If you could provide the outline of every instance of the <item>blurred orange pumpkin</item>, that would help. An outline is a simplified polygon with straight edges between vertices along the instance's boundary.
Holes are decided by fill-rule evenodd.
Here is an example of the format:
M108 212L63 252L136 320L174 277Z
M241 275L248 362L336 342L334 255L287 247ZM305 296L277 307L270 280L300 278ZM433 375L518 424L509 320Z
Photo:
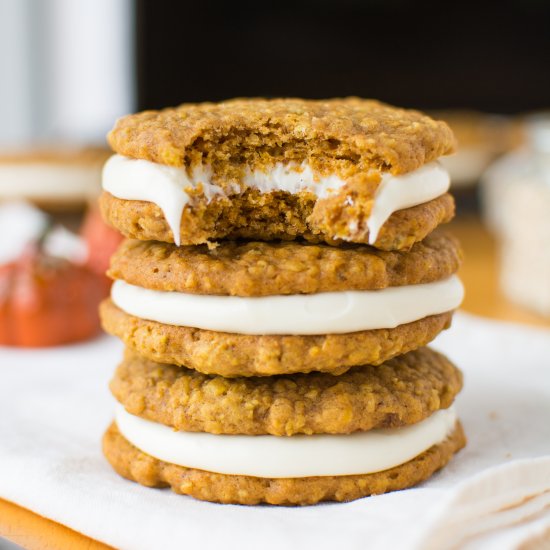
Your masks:
M84 340L96 334L100 331L97 306L105 291L100 278L86 267L72 263L67 260L45 255L39 242L29 247L19 259L8 264L0 266L0 344L29 347L51 346Z

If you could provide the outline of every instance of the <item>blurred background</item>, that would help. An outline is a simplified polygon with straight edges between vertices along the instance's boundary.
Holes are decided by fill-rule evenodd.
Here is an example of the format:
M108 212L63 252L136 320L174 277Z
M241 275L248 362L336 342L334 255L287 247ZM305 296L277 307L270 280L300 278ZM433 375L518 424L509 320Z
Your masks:
M550 4L544 0L518 0L480 3L455 2L435 7L429 3L393 0L303 0L268 2L239 2L151 0L0 0L0 116L0 144L8 146L54 140L100 143L116 117L130 111L162 107L188 101L220 100L237 96L298 96L312 98L352 95L378 98L393 104L427 110L467 109L486 113L516 115L547 108L550 89Z
M315 98L352 95L376 98L396 105L424 110L449 122L459 140L459 153L443 160L451 173L459 212L453 228L462 237L468 258L463 276L469 293L464 307L477 313L544 323L550 312L550 106L550 3L544 0L515 0L481 3L457 2L437 4L396 0L303 0L268 2L239 2L144 0L0 0L0 234L0 265L12 265L20 259L20 249L4 235L23 235L25 243L40 241L41 251L98 274L104 292L108 285L102 274L118 237L103 226L94 204L100 189L101 166L109 154L104 137L117 117L136 110L153 109L190 101L215 101L237 96L296 96ZM0 295L0 332L5 301Z

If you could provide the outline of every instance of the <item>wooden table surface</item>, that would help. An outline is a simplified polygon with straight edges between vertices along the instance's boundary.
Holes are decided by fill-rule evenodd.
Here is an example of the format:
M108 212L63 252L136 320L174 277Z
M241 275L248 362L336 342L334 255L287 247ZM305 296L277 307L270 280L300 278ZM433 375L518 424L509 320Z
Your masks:
M454 232L461 240L465 251L465 262L460 274L466 288L466 296L462 308L469 312L497 319L519 322L535 325L550 327L550 321L539 316L526 311L505 299L499 289L498 280L498 254L494 239L474 216L455 220L451 225ZM64 526L46 519L20 507L0 499L0 536L5 538L29 550L72 550L82 548L89 550L104 550L110 548Z

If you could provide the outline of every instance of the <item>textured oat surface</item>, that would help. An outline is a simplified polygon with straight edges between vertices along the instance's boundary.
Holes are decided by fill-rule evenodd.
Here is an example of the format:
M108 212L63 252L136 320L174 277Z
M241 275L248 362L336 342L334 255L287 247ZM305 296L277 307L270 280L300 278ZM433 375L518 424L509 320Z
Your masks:
M243 165L260 169L281 162L308 160L314 169L321 173L339 173L344 175L367 171L374 168L398 174L411 171L434 159L454 151L455 141L450 129L443 121L436 121L417 111L400 109L375 101L356 98L322 100L282 99L237 99L219 103L186 104L160 111L147 111L120 118L107 138L111 146L119 154L174 166L211 165L215 174L223 174L224 181L239 173Z
M449 277L459 269L462 255L458 241L448 234L437 231L412 247L409 252L387 252L360 245L346 245L334 247L328 245L291 242L271 242L221 241L217 247L197 246L178 247L171 244L151 241L125 240L111 259L110 276L140 287L163 291L174 291L197 294L244 296L259 296L353 290L374 290L388 287L429 283Z
M268 376L276 374L317 371L341 374L353 366L365 364L379 364L395 356L428 344L443 330L450 326L452 312L435 315L390 329L380 329L341 334L315 335L256 335L236 334L168 325L135 317L124 312L107 299L101 304L100 313L103 328L109 333L120 338L127 346L145 357L158 362L186 366L204 373L231 377L238 376Z
M241 194L207 201L199 197L184 209L180 225L180 238L183 245L202 244L219 239L292 240L301 237L312 242L326 242L330 244L340 244L344 242L368 243L369 233L366 223L373 201L372 196L365 197L356 191L350 190L354 197L354 207L350 207L346 187L339 194L317 201L311 194L301 193L296 195L280 192L263 194L256 190L249 190ZM431 201L393 213L382 227L374 244L376 248L384 250L407 250L416 242L421 241L439 225L450 221L454 215L454 200L448 193ZM152 202L119 199L104 191L100 197L101 211L106 222L129 238L174 243L173 234L160 208Z
M423 348L388 361L382 365L356 367L339 376L323 373L268 377L236 378L229 379L218 376L208 376L189 369L149 361L128 350L116 371L110 387L114 396L130 413L183 431L208 432L217 434L284 435L326 433L348 433L379 428L394 428L420 422L437 410L449 407L462 386L462 376L459 370L444 356L428 348Z
M149 487L170 487L177 493L193 496L198 499L223 503L234 503L250 505L264 503L279 505L306 505L324 501L348 501L375 494L380 494L413 486L428 478L448 463L454 454L467 444L461 425L458 421L454 432L443 442L432 447L411 461L385 471L372 474L346 476L274 479L218 474L169 464L156 459L142 452L128 442L120 433L115 424L111 425L103 438L103 451L108 461L121 476Z

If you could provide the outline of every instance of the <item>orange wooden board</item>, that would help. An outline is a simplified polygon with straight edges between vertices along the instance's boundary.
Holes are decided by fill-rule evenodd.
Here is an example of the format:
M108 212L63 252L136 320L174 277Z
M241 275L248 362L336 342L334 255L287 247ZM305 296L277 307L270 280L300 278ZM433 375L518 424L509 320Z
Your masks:
M463 309L472 313L498 319L550 327L550 320L528 312L504 298L498 286L498 256L496 242L476 217L457 220L450 225L452 231L461 239L465 253L465 262L460 274L466 288L466 294ZM0 536L12 541L29 550L59 550L84 548L88 550L104 550L109 548L66 527L46 519L8 502L0 500Z
M0 537L3 537L28 550L74 550L78 549L95 550L109 550L110 547L89 538L55 522L51 521L9 502L0 499Z

